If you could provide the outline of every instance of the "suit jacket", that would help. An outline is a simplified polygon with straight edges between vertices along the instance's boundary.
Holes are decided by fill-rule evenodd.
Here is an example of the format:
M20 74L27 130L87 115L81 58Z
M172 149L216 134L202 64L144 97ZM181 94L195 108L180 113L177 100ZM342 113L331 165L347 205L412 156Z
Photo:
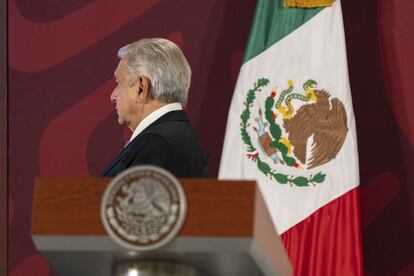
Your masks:
M185 112L181 110L177 111L172 111L165 114L146 128L129 143L107 167L100 176L107 177L112 177L124 170L135 165L155 165L168 170L177 177L207 177L207 162L195 132L191 125Z

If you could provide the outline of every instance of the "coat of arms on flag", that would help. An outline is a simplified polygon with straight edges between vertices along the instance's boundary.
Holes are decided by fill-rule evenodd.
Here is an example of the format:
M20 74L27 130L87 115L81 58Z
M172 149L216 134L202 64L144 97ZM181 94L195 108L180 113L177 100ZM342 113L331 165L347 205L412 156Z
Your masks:
M247 157L256 163L259 170L266 175L275 179L278 183L299 186L307 186L322 183L327 175L320 171L314 175L306 176L300 175L300 170L316 168L334 159L343 145L348 131L346 110L343 103L338 98L331 98L330 93L323 89L317 88L317 82L311 79L302 84L303 91L295 90L293 81L289 79L287 88L278 93L274 87L269 94L265 91L269 82L267 78L260 78L248 92L244 104L245 108L241 115L241 137L247 148ZM294 175L289 175L278 172L280 166L296 167L297 171ZM253 128L257 139L252 138L251 132ZM250 120L254 117L254 124ZM257 101L259 97L263 102ZM253 116L252 110L256 111Z

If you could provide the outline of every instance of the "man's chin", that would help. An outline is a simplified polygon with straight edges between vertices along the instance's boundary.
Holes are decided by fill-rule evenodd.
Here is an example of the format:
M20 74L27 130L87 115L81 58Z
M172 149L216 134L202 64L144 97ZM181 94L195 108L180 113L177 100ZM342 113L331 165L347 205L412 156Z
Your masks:
M125 124L125 120L121 119L123 118L118 118L118 124L123 125Z

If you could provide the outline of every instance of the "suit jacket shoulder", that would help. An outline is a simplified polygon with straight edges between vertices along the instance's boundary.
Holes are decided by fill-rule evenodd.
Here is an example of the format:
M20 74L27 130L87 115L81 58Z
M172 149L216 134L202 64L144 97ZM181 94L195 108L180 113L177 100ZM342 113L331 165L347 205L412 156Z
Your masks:
M166 114L149 126L133 140L129 143L127 147L116 157L102 174L104 176L113 176L129 167L146 164L159 166L168 170L178 177L198 177L207 176L207 163L195 132L190 123L184 111L173 111Z

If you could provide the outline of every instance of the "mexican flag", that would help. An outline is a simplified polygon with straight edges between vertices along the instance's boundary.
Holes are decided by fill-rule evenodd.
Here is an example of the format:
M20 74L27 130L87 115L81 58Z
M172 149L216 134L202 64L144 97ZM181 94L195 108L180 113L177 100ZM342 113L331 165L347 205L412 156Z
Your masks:
M219 179L256 179L271 215L274 224L284 243L297 275L358 275L363 274L358 195L359 174L355 122L348 76L343 24L340 1L334 1L330 7L308 8L291 8L282 0L258 0L251 32L229 112L219 174Z

